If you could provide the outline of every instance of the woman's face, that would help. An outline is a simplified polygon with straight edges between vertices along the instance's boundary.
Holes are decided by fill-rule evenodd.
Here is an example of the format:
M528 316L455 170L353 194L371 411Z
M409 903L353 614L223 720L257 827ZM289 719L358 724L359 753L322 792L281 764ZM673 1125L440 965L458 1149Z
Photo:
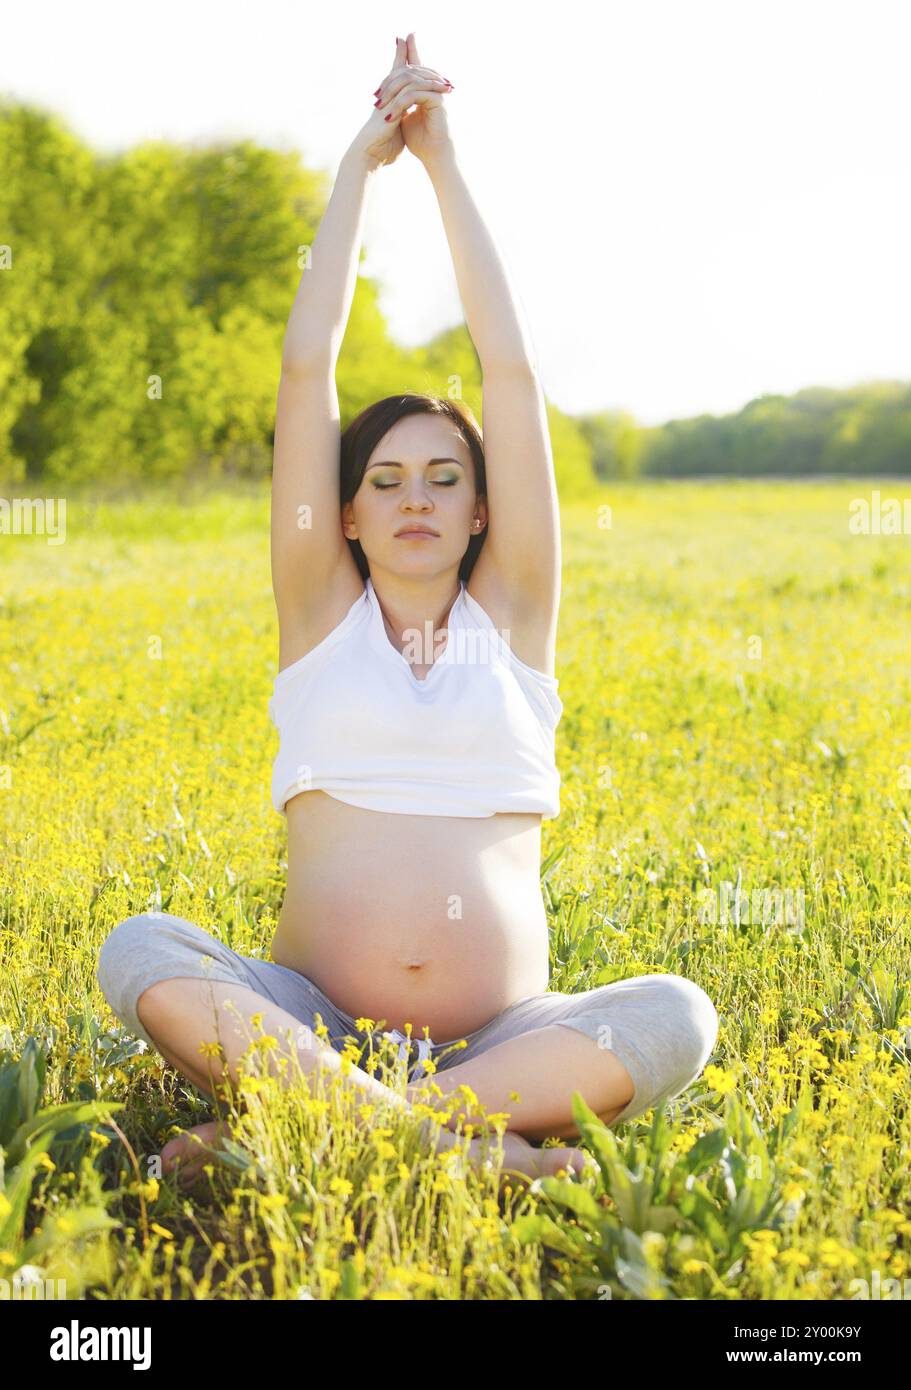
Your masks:
M458 568L471 538L481 534L487 519L485 500L476 496L473 463L469 448L452 421L437 416L421 414L404 417L391 428L372 452L358 491L341 512L345 537L359 541L372 570L384 569L394 573L433 575Z

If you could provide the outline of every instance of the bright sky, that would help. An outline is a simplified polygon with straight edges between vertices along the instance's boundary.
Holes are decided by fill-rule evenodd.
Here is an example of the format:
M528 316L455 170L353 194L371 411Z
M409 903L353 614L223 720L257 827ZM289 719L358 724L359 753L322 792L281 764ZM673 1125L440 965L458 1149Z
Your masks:
M705 412L734 411L758 394L884 378L911 379L910 183L909 176L911 6L904 0L567 0L558 5L520 0L460 0L459 5L353 0L317 5L296 0L158 0L151 5L113 0L31 0L5 8L0 39L0 93L51 107L94 147L111 151L155 136L194 142L236 136L301 150L307 162L332 171L372 109L372 93L392 65L395 35L414 28L422 62L451 78L450 119L466 173L507 259L531 326L547 395L570 413L623 406L645 424ZM435 196L421 166L406 153L375 182L367 221L365 270L381 281L383 309L397 338L411 345L462 319L457 290Z

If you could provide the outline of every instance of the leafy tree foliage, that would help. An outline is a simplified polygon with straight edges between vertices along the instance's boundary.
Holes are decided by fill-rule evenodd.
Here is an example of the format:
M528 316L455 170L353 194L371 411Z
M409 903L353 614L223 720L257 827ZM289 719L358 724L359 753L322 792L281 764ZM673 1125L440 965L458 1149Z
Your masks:
M332 187L328 173L304 168L297 154L263 148L248 140L200 148L153 141L114 155L96 156L52 113L6 100L0 105L0 478L7 484L32 478L59 481L176 477L191 473L268 475L284 327L304 262ZM597 479L715 474L907 473L911 467L911 383L875 382L840 391L815 386L789 397L764 395L728 417L704 415L645 429L626 411L607 411L574 419L547 403L558 483L564 497L585 493ZM403 349L389 337L373 280L359 276L339 363L338 384L342 425L371 401L403 389L463 397L482 423L481 373L475 349L464 325L445 331L417 350Z

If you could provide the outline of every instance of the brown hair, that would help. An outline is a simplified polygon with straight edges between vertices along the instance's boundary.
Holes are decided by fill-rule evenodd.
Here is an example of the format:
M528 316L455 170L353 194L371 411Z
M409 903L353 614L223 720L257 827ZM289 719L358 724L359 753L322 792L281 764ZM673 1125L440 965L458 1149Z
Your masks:
M402 393L384 398L366 407L350 422L341 435L340 470L340 504L344 506L353 499L359 488L371 455L381 440L397 421L411 415L423 413L448 417L455 425L470 451L474 467L475 490L478 496L486 496L486 476L482 436L475 417L468 406L459 401L418 393ZM486 526L478 536L471 536L459 568L459 578L467 581L482 547L487 531ZM369 578L369 564L358 540L347 539L362 578Z

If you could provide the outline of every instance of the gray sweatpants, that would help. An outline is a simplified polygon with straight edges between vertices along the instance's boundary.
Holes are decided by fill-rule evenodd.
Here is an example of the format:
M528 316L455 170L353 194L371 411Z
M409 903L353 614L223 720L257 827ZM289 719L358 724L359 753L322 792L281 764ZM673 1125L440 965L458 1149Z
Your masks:
M700 1074L712 1052L718 1031L718 1018L710 997L694 982L673 974L649 974L602 985L579 993L546 992L517 1000L486 1024L465 1036L465 1047L415 1038L409 1040L396 1030L387 1030L386 1036L399 1045L399 1055L409 1066L409 1080L422 1075L425 1058L432 1057L437 1071L460 1064L513 1037L550 1025L561 1025L584 1033L621 1059L635 1085L634 1097L612 1123L631 1119L685 1090ZM371 1045L368 1034L358 1029L354 1018L337 1007L309 978L273 961L241 956L207 931L185 919L167 913L149 912L126 918L109 933L100 950L96 978L111 1009L128 1030L154 1047L138 1016L136 1005L141 994L154 983L173 977L203 978L246 986L312 1029L316 1027L316 1013L329 1030L329 1044L341 1051L347 1036L356 1040L364 1059Z

